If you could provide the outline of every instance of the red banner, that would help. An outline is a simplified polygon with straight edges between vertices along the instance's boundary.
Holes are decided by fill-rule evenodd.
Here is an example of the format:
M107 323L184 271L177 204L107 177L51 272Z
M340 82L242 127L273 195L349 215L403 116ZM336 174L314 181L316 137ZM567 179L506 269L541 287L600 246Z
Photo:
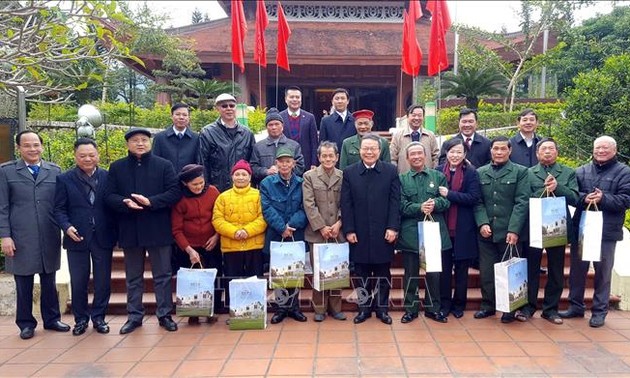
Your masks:
M282 7L279 1L278 4L278 40L277 57L276 62L279 67L283 68L287 71L290 71L290 68L288 56L288 48L287 44L291 34L291 31L287 21Z
M449 64L445 36L447 31L451 26L451 21L446 1L429 0L427 3L427 9L432 12L431 27L429 49L428 76L433 76L448 68Z
M247 30L246 20L245 18L242 1L236 0L231 0L231 18L232 40L232 62L241 68L241 72L244 72L244 41Z
M422 58L422 54L416 35L416 20L422 16L419 0L410 0L408 4L408 9L405 9L403 15L403 29L402 52L402 62L401 67L403 72L413 77L418 76Z
M269 23L268 19L268 15L265 6L264 0L257 0L256 23L255 37L254 60L258 64L263 67L267 67L267 61L265 41L264 33Z

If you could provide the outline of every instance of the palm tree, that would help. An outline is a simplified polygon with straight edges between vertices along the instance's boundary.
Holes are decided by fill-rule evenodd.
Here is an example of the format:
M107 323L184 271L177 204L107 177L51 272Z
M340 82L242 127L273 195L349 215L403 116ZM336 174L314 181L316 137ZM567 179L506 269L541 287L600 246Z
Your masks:
M183 84L185 88L191 91L194 95L198 96L198 101L197 108L200 110L204 110L208 109L208 99L212 99L222 93L231 93L232 89L232 82L227 82L219 81L215 79L210 80L194 79L186 79ZM239 93L239 88L235 85L235 91Z
M508 82L507 78L494 69L482 67L478 68L464 68L459 71L458 76L449 72L444 75L442 86L442 96L449 96L462 97L466 98L466 107L477 110L480 97L497 95L502 96L506 95L505 87L507 86Z

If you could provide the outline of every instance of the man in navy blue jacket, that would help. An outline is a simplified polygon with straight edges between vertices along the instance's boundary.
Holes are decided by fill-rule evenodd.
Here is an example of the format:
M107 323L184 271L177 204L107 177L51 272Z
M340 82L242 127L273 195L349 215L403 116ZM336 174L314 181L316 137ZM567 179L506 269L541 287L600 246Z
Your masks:
M171 228L171 208L181 197L178 180L171 162L151 154L150 131L140 128L131 128L125 135L129 152L128 156L111 163L106 189L105 200L108 206L118 213L119 235L119 244L123 249L125 256L125 269L127 289L127 300L128 320L120 330L121 335L129 333L142 325L144 310L142 302L145 253L148 252L151 263L157 306L156 314L159 320L159 325L169 331L177 331L177 325L172 319L170 314L173 308L171 280L171 246L173 239Z
M106 170L98 167L99 156L95 140L80 137L74 144L74 152L76 167L58 176L56 180L54 218L64 233L63 245L67 252L72 288L72 309L75 320L73 335L79 336L87 330L90 318L98 333L109 333L109 327L105 321L105 315L111 292L112 251L117 239L117 232L113 215L110 209L106 207L103 197L108 174ZM90 310L88 303L88 288L91 266L93 266L94 288L94 299Z
M518 115L518 126L519 130L516 135L509 140L512 147L512 151L510 156L510 160L515 163L519 164L528 168L535 166L538 162L536 151L536 145L541 139L536 133L538 123L537 114L531 109L525 109Z

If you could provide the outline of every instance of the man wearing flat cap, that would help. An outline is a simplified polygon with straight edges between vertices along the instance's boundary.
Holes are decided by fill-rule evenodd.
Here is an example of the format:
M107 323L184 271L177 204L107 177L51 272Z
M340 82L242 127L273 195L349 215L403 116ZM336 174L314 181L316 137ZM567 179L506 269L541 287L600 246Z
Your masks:
M374 113L372 111L363 109L365 110L359 110L352 113L357 134L347 138L343 141L340 158L339 168L343 170L344 168L361 160L359 150L360 152L360 142L362 137L367 134L370 134L374 125L373 120ZM380 150L379 160L386 162L390 162L390 157L389 142L385 139L379 136Z
M220 115L219 119L203 128L200 134L199 162L204 165L206 182L215 186L221 192L231 188L232 184L230 170L238 160L250 161L255 141L253 133L246 127L239 124L236 118L236 100L231 94L223 93L215 98L215 107Z
M118 243L124 252L127 293L127 302L128 320L120 330L120 334L127 334L141 326L144 314L144 308L142 303L145 254L148 252L151 263L157 306L156 314L159 320L159 325L169 331L177 331L177 325L170 316L173 306L171 280L171 246L173 239L171 228L171 207L180 199L181 195L176 174L171 162L151 153L150 132L142 128L131 128L125 135L129 155L111 164L104 197L107 205L118 214L119 236Z
M253 173L253 182L256 184L260 183L265 177L278 173L278 168L276 164L276 153L281 148L286 148L292 152L295 163L295 167L293 173L301 177L305 169L304 160L300 144L293 140L286 137L283 133L283 119L276 108L272 108L267 111L265 120L268 137L255 144L250 162Z

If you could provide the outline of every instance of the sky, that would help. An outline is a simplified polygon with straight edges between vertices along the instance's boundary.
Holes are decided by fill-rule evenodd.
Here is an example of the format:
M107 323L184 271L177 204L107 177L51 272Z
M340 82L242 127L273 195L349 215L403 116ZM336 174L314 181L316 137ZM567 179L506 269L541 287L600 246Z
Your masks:
M520 1L492 1L450 0L448 4L452 22L478 27L488 31L501 31L503 27L509 32L519 30L517 11L519 7ZM227 17L217 1L146 1L154 12L170 15L170 20L166 22L165 27L177 27L191 24L192 11L197 7L203 14L207 13L211 20ZM597 13L609 13L613 7L611 1L596 1L595 4L586 9L578 11L575 18L579 21L592 17ZM630 5L630 0L616 2L620 5ZM140 0L133 3L142 4Z

